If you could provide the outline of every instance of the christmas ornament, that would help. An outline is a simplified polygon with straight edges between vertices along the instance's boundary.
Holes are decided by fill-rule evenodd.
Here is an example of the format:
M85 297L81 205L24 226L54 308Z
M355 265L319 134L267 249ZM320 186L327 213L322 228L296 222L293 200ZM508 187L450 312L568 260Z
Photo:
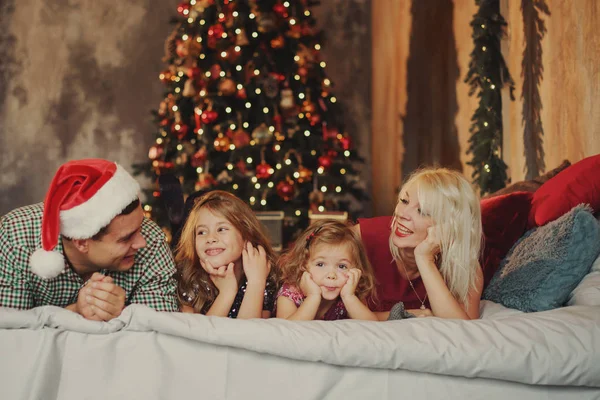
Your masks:
M232 181L232 177L229 174L227 170L224 170L217 176L216 181L221 184L226 184Z
M173 75L171 71L169 70L165 70L159 74L159 79L165 84L167 84L171 82L172 75Z
M242 87L242 88L237 91L236 96L236 97L240 99L245 100L247 97L246 93L245 88Z
M202 74L202 70L199 67L195 66L194 67L188 68L186 74L189 78L195 81L196 80L201 79Z
M283 111L287 111L294 108L295 106L293 91L288 87L285 88L281 90L281 95L280 106Z
M208 153L206 146L202 146L192 157L190 162L193 167L196 168L203 166L207 159Z
M282 18L288 18L289 14L288 15L287 9L283 4L279 3L278 3L274 5L273 10L276 14Z
M295 182L288 177L287 176L286 180L280 181L276 186L276 190L278 195L285 201L290 201L294 197L296 190L294 183Z
M176 136L179 140L181 140L187 135L189 128L189 127L186 123L175 121L172 126L172 131Z
M262 161L256 168L256 177L259 179L265 179L270 178L274 171L272 167L264 161Z
M245 46L249 44L249 41L245 32L245 29L242 28L238 34L236 34L235 44L238 46Z
M219 23L219 24L212 25L208 30L207 34L208 38L208 47L212 48L212 49L216 48L217 41L222 38L222 36L225 31L223 25Z
M148 155L149 159L154 160L155 160L161 157L164 151L164 149L162 146L158 145L155 145L150 147Z
M231 96L236 93L237 90L235 82L230 78L223 78L219 83L219 90L223 96Z
M196 182L194 187L196 191L208 189L216 184L216 182L212 174L208 173L200 173L198 179Z
M322 155L322 156L318 158L318 162L319 166L326 170L330 168L332 165L333 161L332 157L328 154L324 155Z
M218 114L216 111L212 110L212 105L209 105L209 108L203 111L202 112L200 116L201 120L204 124L210 124L214 122L218 118Z
M336 128L329 128L325 122L322 125L322 129L323 139L324 141L337 139L339 132Z
M298 169L298 177L296 181L301 184L311 181L313 173L310 169L307 168L302 165L300 165Z
M183 2L179 4L177 8L178 13L183 16L186 17L189 15L190 9L190 4L186 2Z
M351 138L347 135L345 135L339 139L340 145L344 150L350 150L350 149L352 146L352 142Z
M214 142L214 146L215 150L222 152L228 151L231 143L230 139L226 136L221 133L220 132Z
M307 114L313 114L311 113L315 112L316 108L315 104L308 98L308 99L304 101L302 107L302 111ZM306 116L309 117L309 115Z
M252 137L256 142L257 144L262 145L268 144L268 143L272 141L273 137L273 133L270 131L265 123L261 123L259 126L254 129L252 133Z
M311 126L315 126L319 123L321 122L321 116L318 114L314 114L309 117L309 122Z
M234 133L233 131L232 140L232 141L236 148L242 148L248 145L250 141L250 137L246 131L241 128L238 128Z
M285 43L285 41L282 35L279 35L270 41L270 44L273 49L280 49L284 47Z
M196 88L195 90L194 84L192 79L187 79L185 83L184 84L184 88L182 92L182 96L187 97L194 97L197 93Z
M188 47L185 42L186 41L181 40L177 40L176 43L176 53L178 57L183 58L188 56L189 55L189 51Z
M262 12L258 14L256 20L257 20L257 24L259 32L264 33L273 31L276 27L276 19L275 14L268 12Z

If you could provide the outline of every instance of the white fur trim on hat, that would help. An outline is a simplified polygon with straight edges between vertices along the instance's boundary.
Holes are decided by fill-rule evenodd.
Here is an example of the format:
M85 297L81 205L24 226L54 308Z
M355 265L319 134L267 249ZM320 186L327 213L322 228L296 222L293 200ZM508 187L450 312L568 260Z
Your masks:
M38 249L30 256L30 263L32 272L44 279L51 279L59 275L65 269L65 261L62 254L54 251L47 251L43 249Z
M84 203L67 210L60 211L60 233L68 238L77 239L87 239L92 237L111 222L114 217L118 215L133 201L138 198L140 188L138 182L126 171L119 164L113 176L88 200Z

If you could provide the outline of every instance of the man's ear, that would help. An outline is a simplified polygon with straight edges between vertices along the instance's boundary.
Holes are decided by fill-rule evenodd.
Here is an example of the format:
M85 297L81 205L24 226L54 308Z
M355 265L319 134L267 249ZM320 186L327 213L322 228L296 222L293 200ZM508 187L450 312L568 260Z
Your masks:
M89 250L89 241L92 239L72 239L72 242L75 248L79 251L83 253L87 253Z

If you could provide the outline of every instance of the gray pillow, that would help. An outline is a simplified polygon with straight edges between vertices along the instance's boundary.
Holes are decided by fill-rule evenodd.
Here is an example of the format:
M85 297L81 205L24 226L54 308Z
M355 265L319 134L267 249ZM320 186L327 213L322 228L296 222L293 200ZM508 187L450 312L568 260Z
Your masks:
M568 299L569 295L589 271L592 264L600 252L600 228L589 207L580 204L556 220L527 232L511 249L501 264L481 298L499 303L507 307L527 312L532 312L548 310L563 306Z

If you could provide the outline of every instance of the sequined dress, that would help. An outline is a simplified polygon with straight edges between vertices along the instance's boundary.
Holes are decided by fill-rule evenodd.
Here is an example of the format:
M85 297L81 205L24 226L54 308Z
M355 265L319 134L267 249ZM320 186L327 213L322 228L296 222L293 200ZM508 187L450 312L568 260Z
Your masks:
M268 279L266 283L264 294L263 309L265 311L269 311L273 314L275 300L276 284L272 279ZM244 276L241 281L235 298L231 308L228 314L228 318L237 318L247 287L247 281ZM194 287L194 293L187 294L186 301L191 304L194 300L199 290L198 283ZM212 303L208 302L202 307L201 314L206 314L212 305Z
M300 307L306 297L298 287L286 283L282 285L282 286L278 292L277 297L283 296L288 298L293 301L296 307ZM343 302L340 297L327 311L321 319L329 321L334 320L349 319L347 311Z

